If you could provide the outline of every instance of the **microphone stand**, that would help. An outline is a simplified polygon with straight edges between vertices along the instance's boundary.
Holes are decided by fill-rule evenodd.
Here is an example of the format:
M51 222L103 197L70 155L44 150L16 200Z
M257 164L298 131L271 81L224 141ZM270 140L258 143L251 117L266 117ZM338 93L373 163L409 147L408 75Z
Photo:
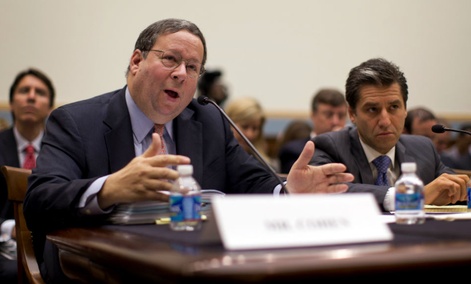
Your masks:
M269 170L272 175L277 179L280 184L282 188L282 192L287 193L288 193L288 191L284 183L280 177L273 169L263 158L259 152L255 147L249 140L242 132L233 121L218 104L207 97L205 96L201 96L197 99L200 104L205 105L209 103L215 106L219 111L226 119L230 124L244 140L255 155L259 161L263 164L265 168Z
M471 132L469 131L458 129L449 128L445 127L442 125L437 124L432 127L432 131L435 133L444 133L446 131L456 132L465 134L470 135L471 135Z

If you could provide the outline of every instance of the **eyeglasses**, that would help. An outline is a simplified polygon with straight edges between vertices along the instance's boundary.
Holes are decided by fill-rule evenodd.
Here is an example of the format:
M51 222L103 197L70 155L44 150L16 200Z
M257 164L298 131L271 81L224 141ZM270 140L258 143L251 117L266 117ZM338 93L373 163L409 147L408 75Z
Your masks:
M155 51L153 52L161 53L160 57L161 63L162 61L163 66L170 70L173 70L180 66L184 61L185 63L186 70L188 77L193 78L197 78L201 76L205 71L204 67L202 67L200 63L196 62L187 61L183 60L180 54L177 54L170 51L166 51L158 50L153 49L148 51Z

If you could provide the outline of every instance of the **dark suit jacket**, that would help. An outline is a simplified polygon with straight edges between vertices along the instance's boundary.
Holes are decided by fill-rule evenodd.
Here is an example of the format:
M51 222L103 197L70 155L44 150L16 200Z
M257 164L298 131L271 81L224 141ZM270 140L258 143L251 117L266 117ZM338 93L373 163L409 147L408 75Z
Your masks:
M125 101L125 88L89 99L59 107L53 111L49 117L36 167L29 179L29 187L24 204L24 211L28 227L34 232L35 240L41 238L44 242L44 236L48 231L67 226L74 226L100 219L96 216L92 217L81 216L76 207L81 196L90 184L100 177L116 172L130 162L135 156L131 123L129 114ZM190 157L194 170L194 176L203 188L220 190L226 193L272 193L278 182L259 162L240 147L223 115L212 105L201 106L195 99L174 121L173 128L177 153ZM41 244L35 242L36 250L42 250Z
M307 137L305 138L299 139L287 142L285 145L282 145L279 151L278 156L280 163L280 173L289 173L290 170L295 161L298 159L303 150L306 143L311 138Z
M13 128L8 128L0 132L0 165L5 165L19 167L19 159L17 149L17 143L14 135ZM0 173L0 226L5 220L14 219L13 204L8 199L8 191L5 179L2 173ZM16 261L7 259L4 256L0 255L0 282L8 282L8 279L12 278L16 279L17 275L17 268Z
M9 128L0 132L0 165L6 165L10 166L19 167L19 159L17 149L17 143L14 135L13 128ZM14 219L13 208L12 203L8 199L8 192L4 176L0 172L0 224L4 222L7 219Z
M326 133L316 136L313 140L315 144L315 154L310 164L319 165L334 162L342 163L346 165L347 171L354 175L354 182L349 184L348 192L369 192L373 193L378 203L382 206L388 187L374 185L374 181L373 174L363 149L360 143L359 136L356 127L349 127L339 131ZM441 161L431 140L427 137L414 135L402 135L396 145L395 156L395 164L399 165L404 162L415 162L417 165L417 174L426 185L443 173L453 173L452 169L445 166Z

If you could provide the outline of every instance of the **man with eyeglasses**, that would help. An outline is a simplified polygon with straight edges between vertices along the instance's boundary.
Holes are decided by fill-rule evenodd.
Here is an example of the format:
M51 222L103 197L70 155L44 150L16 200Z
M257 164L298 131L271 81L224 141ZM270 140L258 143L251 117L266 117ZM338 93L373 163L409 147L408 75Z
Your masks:
M197 26L187 20L165 19L151 24L139 35L130 59L126 75L127 84L121 89L86 100L62 106L51 113L36 168L30 177L28 193L24 203L24 212L28 226L33 232L36 249L43 258L39 259L42 275L52 283L68 282L57 263L57 248L45 240L45 235L52 230L96 221L108 215L117 204L153 200L168 201L168 195L161 192L171 190L173 182L179 175L171 166L191 163L194 168L194 176L203 188L220 190L228 194L237 193L262 193L280 195L281 184L261 164L241 147L233 136L230 126L214 106L198 104L194 97L198 77L203 73L207 55L205 38ZM287 187L291 193L338 193L346 190L346 185L341 183L353 180L353 176L344 172L345 166L341 164L332 164L319 167L307 166L314 152L314 145L310 141L289 175ZM153 127L161 129L164 125L163 142ZM163 146L168 154L159 154Z
M310 117L313 128L310 136L304 138L291 141L281 146L278 155L280 162L280 171L283 173L288 173L294 163L298 158L302 151L306 142L317 135L328 132L342 129L346 125L347 119L347 103L342 92L334 88L322 88L316 92L311 101L311 112Z

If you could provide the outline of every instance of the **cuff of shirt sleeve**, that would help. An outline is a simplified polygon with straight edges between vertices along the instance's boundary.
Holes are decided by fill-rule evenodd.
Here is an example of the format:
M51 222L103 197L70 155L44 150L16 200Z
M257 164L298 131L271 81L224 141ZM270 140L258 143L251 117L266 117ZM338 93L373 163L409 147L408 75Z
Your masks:
M285 188L287 183L286 181L283 183L284 187L280 184L277 185L274 189L273 194L276 196L289 194L290 193L285 190Z
M13 228L14 230L15 224L15 220L11 219L7 219L9 220L5 220L1 225L1 234L3 238L3 241L7 241L10 239L11 239Z

